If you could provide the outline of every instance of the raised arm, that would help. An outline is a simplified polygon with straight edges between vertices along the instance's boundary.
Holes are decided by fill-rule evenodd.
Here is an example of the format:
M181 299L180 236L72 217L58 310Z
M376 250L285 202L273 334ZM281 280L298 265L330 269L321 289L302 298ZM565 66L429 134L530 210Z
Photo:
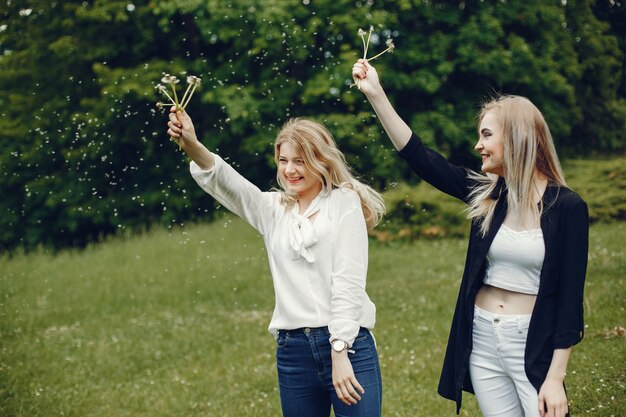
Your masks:
M394 109L380 84L378 75L375 69L365 59L360 59L353 65L352 75L360 90L365 94L381 122L385 130L395 147L398 151L402 150L408 142L412 134L411 128L404 122Z
M366 60L360 59L354 64L352 75L360 90L366 95L390 139L402 158L406 160L410 167L423 179L441 191L466 202L473 184L469 178L467 169L449 163L441 154L424 146L418 136L414 135L411 129L400 117L391 104L380 84L377 71Z
M277 204L276 193L270 192L263 192L241 175L218 155L214 154L207 149L197 138L192 120L185 111L176 111L172 108L169 115L168 134L178 140L180 146L193 161L190 165L190 172L199 186L229 210L244 219L262 234L265 235L269 228L273 218L273 214Z

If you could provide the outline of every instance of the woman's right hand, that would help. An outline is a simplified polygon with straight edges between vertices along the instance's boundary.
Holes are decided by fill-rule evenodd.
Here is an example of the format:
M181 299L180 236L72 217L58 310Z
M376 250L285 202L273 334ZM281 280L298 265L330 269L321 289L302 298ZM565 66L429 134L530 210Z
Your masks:
M215 162L214 155L203 145L198 141L192 120L188 114L183 110L177 111L173 105L169 114L168 129L167 133L176 140L181 149L186 152L197 165L202 169L208 170L213 167Z
M376 69L370 65L368 61L364 59L360 59L353 65L352 74L355 83L362 92L368 96L371 96L376 94L382 92L382 88L380 84L378 75Z
M169 116L168 129L167 133L172 137L177 140L180 147L184 149L189 144L198 142L194 126L192 120L185 110L176 111L176 107L172 106L170 110Z

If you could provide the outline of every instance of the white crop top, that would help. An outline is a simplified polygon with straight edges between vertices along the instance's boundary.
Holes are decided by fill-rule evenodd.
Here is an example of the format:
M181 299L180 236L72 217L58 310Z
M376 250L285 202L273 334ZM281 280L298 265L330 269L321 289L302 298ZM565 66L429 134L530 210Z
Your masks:
M492 286L520 293L536 295L539 289L540 275L545 255L545 246L541 228L521 231L516 231L503 224L498 231L487 254L487 267L483 282Z

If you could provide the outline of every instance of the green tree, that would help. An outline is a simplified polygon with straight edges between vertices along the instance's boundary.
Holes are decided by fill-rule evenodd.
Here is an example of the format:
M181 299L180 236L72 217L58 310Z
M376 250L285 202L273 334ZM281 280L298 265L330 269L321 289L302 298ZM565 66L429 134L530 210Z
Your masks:
M81 245L109 234L140 229L155 224L171 226L190 220L211 217L216 208L187 174L187 160L165 136L166 115L153 106L161 98L153 88L165 72L180 76L184 71L202 77L203 84L188 108L206 144L223 155L258 186L266 190L275 184L271 145L278 129L289 117L307 116L327 124L349 161L365 180L382 189L391 181L413 177L398 162L367 102L357 88L350 88L352 63L363 53L357 28L375 27L370 50L379 53L388 37L394 38L398 51L375 62L393 102L418 134L459 163L476 164L472 149L475 138L475 114L481 99L497 91L528 96L544 111L562 153L623 151L626 114L622 70L625 58L613 15L588 0L562 2L474 0L457 2L412 0L311 2L299 0L153 0L141 2L113 0L73 0L44 2L21 0L7 0L0 8L0 192L0 248ZM595 17L594 12L613 23L609 25Z

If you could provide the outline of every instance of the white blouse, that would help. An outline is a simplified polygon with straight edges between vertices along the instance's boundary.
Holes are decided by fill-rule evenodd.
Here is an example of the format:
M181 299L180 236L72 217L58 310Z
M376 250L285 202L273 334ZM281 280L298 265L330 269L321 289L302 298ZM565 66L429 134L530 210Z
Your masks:
M280 192L263 192L243 177L215 153L215 164L210 170L203 170L192 161L190 165L191 174L201 188L211 195L225 207L251 224L263 237L266 246L275 292L275 307L268 330L276 337L279 329L290 329L328 326L332 339L344 340L351 346L361 326L372 330L375 324L375 308L365 291L368 260L368 245L367 230L359 196L355 191L347 189L334 189L330 192L322 191L301 216L297 202L290 210L280 203ZM318 211L313 221L306 218Z

